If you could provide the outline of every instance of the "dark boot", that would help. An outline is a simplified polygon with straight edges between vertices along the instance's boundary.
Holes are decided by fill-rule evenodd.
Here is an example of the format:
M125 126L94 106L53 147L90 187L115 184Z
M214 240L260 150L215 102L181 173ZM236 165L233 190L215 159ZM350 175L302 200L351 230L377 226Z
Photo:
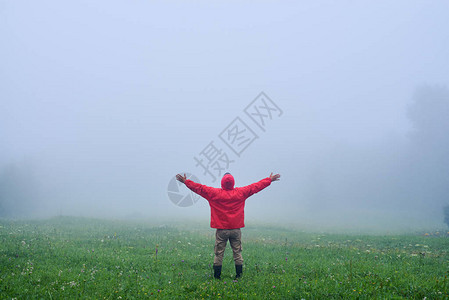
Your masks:
M214 272L214 278L219 279L220 279L222 266L213 266Z
M236 271L236 275L235 279L237 279L241 277L242 275L242 265L235 265Z

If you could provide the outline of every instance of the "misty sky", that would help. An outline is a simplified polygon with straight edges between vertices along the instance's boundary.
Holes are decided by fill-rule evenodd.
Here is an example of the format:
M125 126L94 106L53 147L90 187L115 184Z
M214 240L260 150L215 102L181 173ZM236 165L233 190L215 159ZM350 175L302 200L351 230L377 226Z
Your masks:
M167 184L177 172L192 172L205 184L216 186L195 164L194 158L212 141L219 141L219 134L237 117L241 117L259 136L229 167L238 187L259 180L274 172L281 173L282 179L247 201L246 212L247 219L316 222L320 220L367 220L382 222L400 216L422 222L438 222L440 206L449 202L444 196L449 176L440 160L413 168L417 157L437 157L438 149L449 149L449 142L421 148L416 128L430 128L421 135L449 128L444 118L433 117L448 111L449 59L449 2L445 1L242 1L28 1L0 0L0 174L12 169L32 185L17 188L30 191L27 213L34 215L55 215L120 216L137 215L179 218L189 216L209 218L208 202L202 200L188 208L176 207L167 197ZM263 132L245 116L244 109L263 91L283 111L282 115L272 120ZM422 126L419 102L430 97L442 105L436 106L430 101L426 122L441 122L432 127ZM430 176L431 184L421 186L422 179Z

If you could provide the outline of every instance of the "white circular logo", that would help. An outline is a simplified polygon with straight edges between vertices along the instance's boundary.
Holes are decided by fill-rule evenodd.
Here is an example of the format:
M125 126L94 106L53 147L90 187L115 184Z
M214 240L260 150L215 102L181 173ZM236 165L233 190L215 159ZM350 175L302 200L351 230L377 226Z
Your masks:
M182 207L188 207L194 205L198 200L200 196L193 192L185 186L185 184L180 182L174 177L168 182L167 192L168 196L172 203L173 203L177 206ZM199 179L194 175L189 173L185 173L187 178L197 183L200 183Z

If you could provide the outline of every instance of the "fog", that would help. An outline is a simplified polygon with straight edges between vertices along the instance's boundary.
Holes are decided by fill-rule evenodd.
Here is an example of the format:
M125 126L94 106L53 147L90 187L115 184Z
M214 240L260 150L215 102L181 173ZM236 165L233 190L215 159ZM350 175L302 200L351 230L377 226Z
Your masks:
M27 2L7 0L0 2L0 132L0 218L38 218L62 215L169 220L202 220L208 225L209 208L206 200L200 199L194 205L183 207L172 202L167 191L176 173L191 173L204 184L219 187L220 174L231 171L239 187L267 177L271 172L281 173L281 179L246 201L246 225L260 222L292 224L305 228L388 229L444 228L442 206L449 204L449 48L449 3L445 1L299 1L224 2L196 1L35 1ZM229 160L223 170L216 171L215 180L196 163L212 142ZM236 119L252 131L248 139L240 140L237 152L226 144L226 135ZM250 111L259 108L259 116Z

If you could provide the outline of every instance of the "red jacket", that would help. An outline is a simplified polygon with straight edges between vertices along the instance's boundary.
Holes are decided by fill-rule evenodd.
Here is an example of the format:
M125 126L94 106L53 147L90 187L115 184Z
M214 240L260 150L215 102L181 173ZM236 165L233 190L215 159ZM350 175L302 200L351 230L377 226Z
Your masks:
M243 187L238 187L234 188L234 178L230 173L223 176L221 183L222 188L215 188L204 185L188 180L185 181L186 186L194 192L205 198L208 201L211 208L211 227L218 229L234 229L244 227L244 212L245 200L249 197L265 188L271 184L271 179L268 177L250 185Z

